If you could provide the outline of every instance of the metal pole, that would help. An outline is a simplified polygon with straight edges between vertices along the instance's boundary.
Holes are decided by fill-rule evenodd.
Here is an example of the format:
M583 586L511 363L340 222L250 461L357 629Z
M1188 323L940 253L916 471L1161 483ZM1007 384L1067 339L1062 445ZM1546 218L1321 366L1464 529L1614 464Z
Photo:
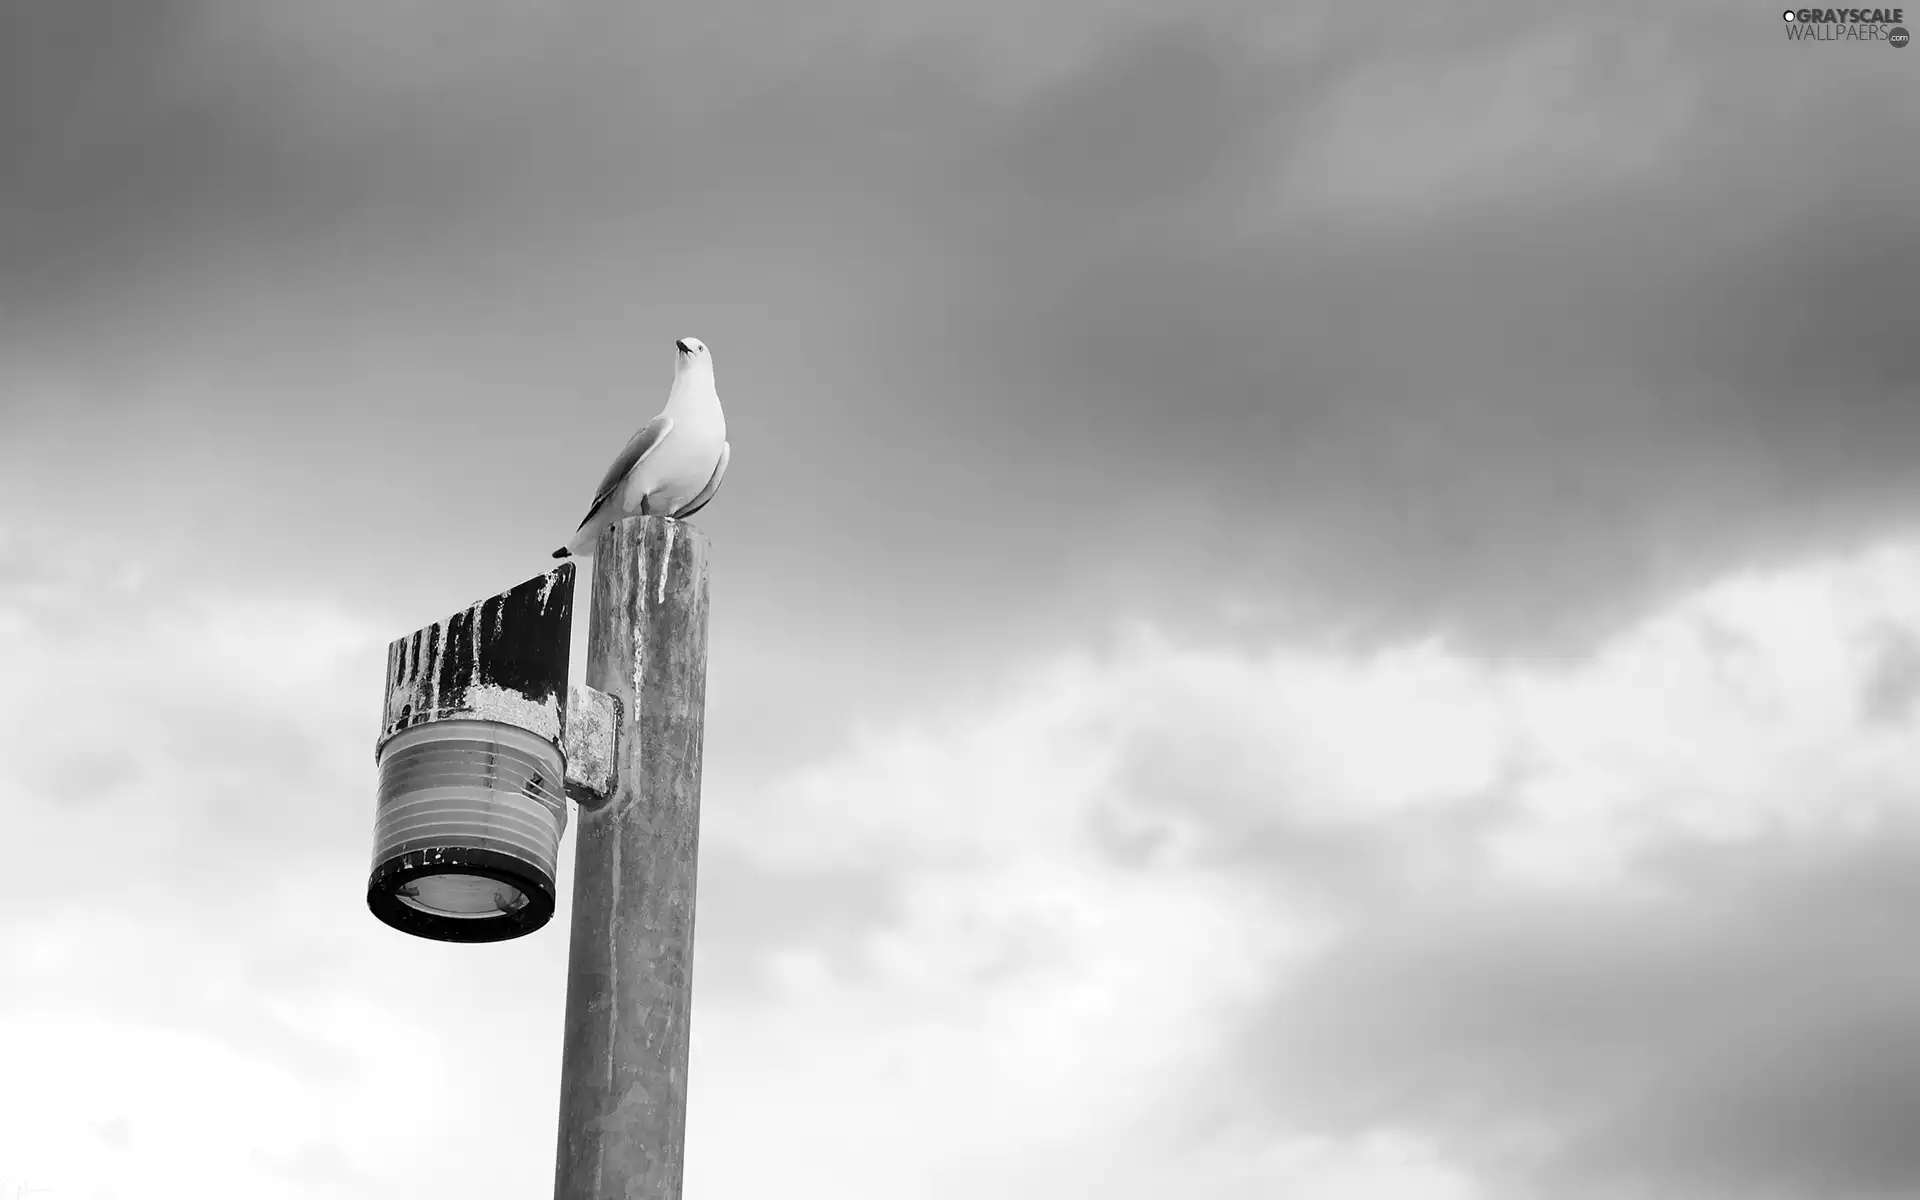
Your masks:
M707 541L695 528L666 517L629 518L600 537L594 561L586 684L616 698L620 709L615 778L606 802L579 810L555 1187L555 1200L679 1200L682 1190L708 614Z

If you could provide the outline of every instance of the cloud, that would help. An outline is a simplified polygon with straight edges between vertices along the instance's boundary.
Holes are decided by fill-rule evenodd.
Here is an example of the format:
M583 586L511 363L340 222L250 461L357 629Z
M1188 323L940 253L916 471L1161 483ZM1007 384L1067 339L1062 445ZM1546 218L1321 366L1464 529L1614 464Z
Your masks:
M1897 627L1871 632L1876 657L1860 696L1861 714L1867 721L1903 725L1911 712L1914 700L1920 693L1920 643Z
M1909 1057L1916 978L1889 953L1889 916L1905 900L1914 844L1910 821L1895 818L1861 834L1794 839L1776 834L1729 846L1669 848L1659 879L1666 897L1545 896L1510 889L1481 895L1463 878L1457 892L1369 920L1354 939L1271 1005L1256 1029L1265 1093L1289 1118L1332 1132L1363 1131L1382 1121L1419 1127L1521 1196L1545 1190L1571 1196L1894 1196L1909 1192L1920 1169L1904 1132L1916 1101Z
M1919 1169L1903 1131L1915 1098L1908 1054L1916 977L1891 952L1889 914L1901 911L1915 845L1908 729L1860 721L1856 696L1881 667L1868 633L1893 622L1908 631L1919 574L1910 548L1726 582L1627 632L1593 660L1559 674L1471 672L1473 705L1441 700L1426 710L1456 727L1432 742L1404 740L1431 723L1387 706L1362 725L1379 748L1355 765L1444 782L1434 746L1454 759L1489 741L1511 752L1517 773L1481 776L1496 804L1469 789L1437 819L1368 821L1367 789L1311 767L1202 802L1147 778L1140 798L1205 831L1196 844L1326 913L1341 930L1323 956L1284 980L1236 1026L1220 1075L1234 1096L1259 1096L1282 1124L1346 1138L1384 1127L1422 1130L1498 1195L1889 1196L1910 1192ZM1284 707L1244 703L1226 711L1226 749L1283 763L1319 749L1313 726L1297 727ZM1409 806L1435 788L1388 790ZM1412 696L1403 661L1392 695ZM1139 744L1142 758L1162 757L1164 744ZM1221 762L1218 741L1198 751Z
M1907 721L1893 708L1862 712L1920 608L1920 551L1897 544L1725 579L1557 665L1482 659L1435 640L1363 647L1294 639L1226 647L1141 626L860 730L801 770L708 788L689 1178L716 1197L817 1176L832 1194L1164 1194L1183 1178L1220 1195L1386 1196L1893 1195L1913 1178L1901 1125L1916 978L1885 952L1913 858ZM63 575L37 552L9 586L1 631L43 689L4 714L13 762L62 745L60 713L91 696L108 728L130 731L119 779L70 791L71 770L21 775L6 804L21 837L62 851L28 860L14 919L0 924L9 988L5 1163L94 1185L256 1194L285 1163L332 1144L363 1174L355 1194L384 1195L428 1146L473 1158L474 1120L509 1131L484 1169L542 1187L549 1160L564 939L552 934L474 953L393 936L362 911L366 776L358 762L379 644L366 620L263 595L203 594L156 568ZM239 735L301 713L292 744L199 738L210 695ZM243 1128L265 1158L229 1162L205 1138ZM251 823L207 784L222 779L259 803ZM121 1061L111 1105L79 1086ZM285 646L274 633L291 614L312 635ZM98 1127L130 1122L104 1157ZM709 739L716 762L744 751Z
M378 653L386 638L532 573L648 385L645 342L698 329L722 350L740 465L712 519L717 587L690 1174L705 1193L1396 1196L1883 1195L1909 1189L1908 974L1886 950L1910 855L1913 553L1860 540L1913 530L1912 167L1904 59L1786 52L1770 13L1744 23L1704 4L1579 10L1472 2L1359 21L1345 12L1216 5L1185 18L1057 4L904 10L846 0L796 19L744 2L636 18L591 7L356 3L277 10L210 0L10 14L0 48L0 138L23 183L0 228L0 502L37 536L0 541L0 796L20 858L2 878L0 1169L137 1194L276 1194L280 1166L339 1147L365 1196L405 1193L423 1153L447 1164L446 1188L538 1190L548 1181L566 909L549 935L478 951L405 940L362 911Z
M639 20L573 5L520 13L494 4L451 24L441 3L270 13L224 3L144 8L143 70L123 70L92 26L40 38L68 56L18 64L19 112L91 112L88 138L54 123L15 129L37 199L11 212L14 372L0 396L30 412L10 473L22 500L104 470L202 546L248 545L258 569L334 581L402 560L481 580L480 559L550 542L650 386L644 342L699 326L720 351L741 463L712 519L751 598L822 632L911 646L919 622L984 631L968 580L1009 572L1026 577L1041 636L1069 635L1087 599L1179 623L1229 587L1398 639L1442 630L1496 652L1577 650L1657 601L1746 563L1891 530L1912 517L1911 246L1904 222L1912 165L1882 151L1911 135L1891 63L1790 58L1773 16L1749 26L1702 5L1567 10L1474 2L1364 23L1338 13L1213 4L1182 19L1072 5L900 14L840 3L799 24L742 4ZM483 524L463 520L422 456L431 447L515 488ZM884 543L889 566L849 584L810 565L853 562Z
M165 561L101 534L65 547L11 530L4 558L17 566L0 589L0 654L9 664L9 686L0 693L0 750L13 765L0 790L17 856L0 887L9 902L0 923L0 1054L10 1065L0 1093L0 1170L29 1170L35 1185L139 1195L258 1195L284 1192L283 1166L320 1187L315 1146L349 1145L389 1166L462 1131L457 1119L420 1101L423 1086L482 1094L496 1064L460 1048L497 1044L530 987L533 1007L558 1005L565 945L550 942L480 960L420 950L371 919L363 906L383 636L368 619L295 592L207 587L194 561ZM557 1021L548 1036L509 1037L508 1072L523 1039L539 1071L557 1048ZM536 1156L521 1177L529 1187L547 1172ZM553 1089L527 1095L536 1114ZM545 971L515 969L531 953Z
M1427 1195L1419 1179L1472 1196L1894 1196L1913 1187L1908 1143L1915 976L1889 951L1916 845L1909 796L1918 777L1905 726L1861 719L1857 698L1882 667L1888 630L1907 636L1920 592L1920 554L1896 545L1724 580L1625 630L1585 660L1554 666L1487 663L1434 644L1388 647L1361 656L1282 644L1251 658L1145 634L1122 651L1031 676L994 710L875 733L855 753L710 824L710 839L771 864L802 861L899 872L894 902L855 925L837 917L780 954L776 992L808 1007L808 1028L861 1027L872 1049L846 1067L887 1099L859 1111L883 1129L894 1106L930 1113L894 1060L959 1065L963 1055L1028 1099L999 1102L1040 1127L1055 1078L1076 1089L1078 1186L1115 1186L1094 1166L1096 1144L1155 1145L1154 1170L1199 1170L1257 1144L1261 1186L1306 1181L1301 1195ZM971 1139L944 1123L935 1142L893 1130L920 1157ZM1046 1150L1014 1140L1005 1170L1045 1172ZM1400 1164L1372 1184L1342 1193L1364 1160ZM1293 1176L1317 1145L1333 1156L1324 1175ZM1157 1103L1137 1110L1119 1101L1149 1077ZM865 949L847 962L849 928Z
M309 1143L296 1153L281 1161L266 1159L267 1163L294 1183L308 1185L328 1185L343 1187L360 1182L361 1176L352 1166L350 1158L336 1145L328 1143Z

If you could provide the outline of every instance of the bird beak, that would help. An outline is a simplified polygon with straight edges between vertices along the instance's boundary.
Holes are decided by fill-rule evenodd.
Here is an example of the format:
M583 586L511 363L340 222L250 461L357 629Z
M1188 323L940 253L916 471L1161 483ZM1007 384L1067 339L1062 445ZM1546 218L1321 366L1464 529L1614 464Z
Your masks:
M687 344L684 340L676 341L676 346L681 353L692 353L692 349Z

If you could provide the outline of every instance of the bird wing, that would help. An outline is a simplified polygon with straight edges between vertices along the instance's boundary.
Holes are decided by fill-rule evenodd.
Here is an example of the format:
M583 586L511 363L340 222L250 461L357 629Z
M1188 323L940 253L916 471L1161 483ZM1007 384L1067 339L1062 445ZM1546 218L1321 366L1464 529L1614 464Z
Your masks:
M592 502L579 527L583 528L605 501L620 488L627 477L647 456L660 445L671 431L674 422L663 414L655 417L635 433L611 465L597 489Z
M697 512L713 499L719 488L730 458L730 443L724 443L715 469L708 482L689 504L676 515L677 519L683 519Z

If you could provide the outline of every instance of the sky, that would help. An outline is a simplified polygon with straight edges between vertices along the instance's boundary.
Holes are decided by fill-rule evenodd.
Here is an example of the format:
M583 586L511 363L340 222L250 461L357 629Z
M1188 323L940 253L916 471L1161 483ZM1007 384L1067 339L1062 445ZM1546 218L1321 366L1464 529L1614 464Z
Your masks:
M551 1191L570 876L554 924L511 943L450 947L394 933L364 908L386 642L546 570L614 451L663 401L677 336L710 345L734 451L725 488L695 522L711 540L712 598L686 1196L1147 1200L1889 1200L1920 1195L1920 972L1901 948L1920 894L1920 414L1919 57L1881 42L1788 42L1778 9L1721 3L1426 0L1358 6L1114 0L526 5L495 0L48 0L0 10L0 888L0 1193L56 1200L488 1200Z

